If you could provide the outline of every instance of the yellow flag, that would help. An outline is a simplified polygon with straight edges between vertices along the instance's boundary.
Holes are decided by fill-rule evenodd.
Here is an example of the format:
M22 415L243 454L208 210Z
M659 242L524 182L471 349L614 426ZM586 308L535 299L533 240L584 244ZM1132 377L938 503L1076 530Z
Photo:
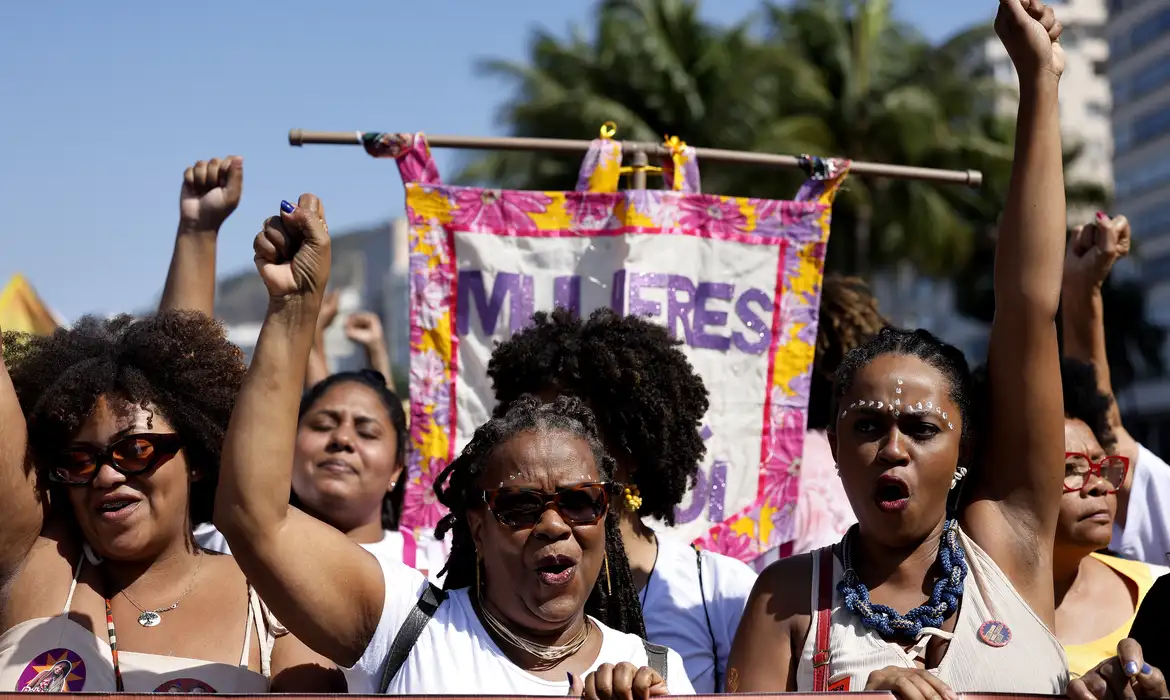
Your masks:
M16 273L0 293L0 329L7 331L17 331L46 336L60 325L54 314L40 299L25 277Z

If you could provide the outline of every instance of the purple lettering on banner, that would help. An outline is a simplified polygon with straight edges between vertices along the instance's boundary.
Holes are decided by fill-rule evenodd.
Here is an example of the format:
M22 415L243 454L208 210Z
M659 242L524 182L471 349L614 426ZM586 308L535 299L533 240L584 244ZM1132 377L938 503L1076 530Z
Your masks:
M691 319L695 306L695 285L690 279L682 275L671 274L668 278L667 311L667 327L673 337L678 338L676 321L681 322L683 335L686 344L692 347L696 345L691 328Z
M737 300L735 306L735 311L738 317L749 330L758 334L756 338L751 338L746 334L738 331L732 334L733 343L738 350L750 354L761 354L769 348L771 340L770 320L772 316L772 301L767 294L758 289L752 288L744 292ZM758 305L760 314L765 314L769 321L765 323L749 305L753 302Z
M557 277L554 282L554 307L560 307L569 310L575 318L579 317L580 309L581 277L577 275Z
M705 473L700 469L697 473L694 487L691 492L692 494L692 501L690 505L684 509L677 507L675 509L675 516L676 524L683 524L691 522L697 519L702 513L707 504L707 481Z
M718 459L713 465L711 472L709 492L707 497L708 505L708 520L713 523L719 523L723 521L725 503L727 474L729 466L727 462Z
M613 283L611 287L611 300L610 307L620 315L626 315L626 287L627 271L624 269L618 269L613 276Z
M643 288L665 288L668 284L670 275L659 273L626 272L626 277L628 284L628 308L627 315L636 316L650 315L656 317L661 314L662 308L660 303L642 298L640 293Z
M519 275L519 282L514 286L516 290L511 297L509 326L511 333L515 333L527 326L531 323L531 318L534 312L534 285L533 278L528 275Z
M457 332L461 335L468 335L470 328L470 302L474 302L484 333L489 336L494 334L506 299L511 293L513 319L515 315L516 299L520 291L519 275L512 273L498 273L489 298L486 292L482 270L460 270L458 282L457 317Z
M734 285L725 283L704 283L699 284L696 288L692 326L694 336L692 344L696 347L723 351L727 351L731 344L730 336L706 333L706 327L725 328L728 317L728 312L710 310L706 308L706 302L710 299L732 301L734 294Z

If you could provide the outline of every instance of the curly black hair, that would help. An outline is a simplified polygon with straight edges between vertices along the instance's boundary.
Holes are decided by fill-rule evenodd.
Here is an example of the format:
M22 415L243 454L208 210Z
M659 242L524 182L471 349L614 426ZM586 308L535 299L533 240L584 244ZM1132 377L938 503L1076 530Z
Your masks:
M137 320L126 314L107 319L85 316L72 326L44 337L12 332L4 333L4 355L27 425L30 451L44 476L44 467L59 456L83 425L101 395L115 396L129 403L147 407L165 418L182 439L184 456L190 469L201 477L190 485L189 514L192 525L211 521L223 439L246 368L242 351L228 341L222 324L195 311L166 311Z
M1061 357L1061 374L1064 402L1065 418L1083 421L1090 429L1101 446L1108 451L1116 447L1116 438L1109 424L1108 415L1112 405L1112 398L1098 390L1095 366L1069 357Z
M505 415L494 417L478 428L460 456L445 468L434 482L434 489L439 501L450 510L436 527L435 536L440 539L450 530L453 534L451 552L441 575L445 574L444 589L451 590L468 587L474 584L478 560L467 516L469 510L483 505L482 488L478 478L485 472L494 449L516 435L531 431L561 431L585 440L589 445L603 481L612 479L615 464L600 440L594 415L579 398L560 396L552 404L545 404L535 397L526 395L513 400ZM617 509L611 508L605 520L605 554L608 560L608 582L599 576L585 606L585 612L616 630L645 637L644 619L618 525Z
M529 327L497 346L487 367L498 403L494 415L503 416L520 396L555 391L580 397L595 410L602 435L611 449L628 453L636 467L629 479L638 487L642 500L641 513L674 525L675 510L694 483L706 449L700 434L701 421L708 408L708 393L702 380L665 328L638 316L623 316L607 308L598 309L584 322L562 307L550 313L536 312Z
M909 330L886 326L871 338L847 353L837 369L833 395L833 415L838 412L840 399L847 393L857 372L877 357L890 354L916 357L938 370L949 384L948 394L962 419L961 443L964 447L964 461L960 466L970 466L976 452L972 449L981 421L982 393L963 352L924 329Z
M409 441L405 414L401 398L387 387L385 376L374 370L365 369L358 371L336 372L317 383L303 394L298 413L298 420L303 417L322 396L335 386L346 383L355 383L371 389L379 398L387 410L396 437L396 463L404 468L406 464L406 452ZM383 497L381 519L383 530L397 531L407 478L399 478L393 489ZM290 497L290 503L299 508L299 502L294 492Z
M818 332L809 395L808 429L825 430L833 424L833 384L835 372L846 354L874 336L889 323L882 315L876 298L865 281L858 277L844 277L838 274L830 274L825 277L822 287L819 312Z

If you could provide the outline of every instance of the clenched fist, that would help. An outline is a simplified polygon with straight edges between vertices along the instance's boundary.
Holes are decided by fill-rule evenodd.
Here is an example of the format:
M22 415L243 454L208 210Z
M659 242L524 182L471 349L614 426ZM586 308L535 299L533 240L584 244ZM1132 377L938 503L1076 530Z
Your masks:
M1039 0L1000 0L1000 5L994 24L995 30L1006 49L1020 77L1021 83L1040 77L1047 73L1058 78L1062 75L1065 64L1064 52L1058 41L1062 28L1051 7L1046 6Z
M382 323L377 315L371 312L361 311L352 314L346 319L345 332L348 339L367 348L376 347L385 342Z
M1095 222L1074 228L1067 247L1064 269L1064 284L1087 289L1099 289L1103 285L1116 261L1128 255L1131 245L1131 234L1130 225L1126 217L1120 216L1111 219L1102 213Z
M199 161L186 169L180 197L181 229L196 231L217 231L229 215L237 208L242 194L243 172L243 159L238 156L230 156L222 160Z
M254 240L255 264L272 300L287 300L316 297L318 302L328 282L331 260L330 239L322 205L315 195L302 193L296 206L282 201L281 213L266 220L262 231Z

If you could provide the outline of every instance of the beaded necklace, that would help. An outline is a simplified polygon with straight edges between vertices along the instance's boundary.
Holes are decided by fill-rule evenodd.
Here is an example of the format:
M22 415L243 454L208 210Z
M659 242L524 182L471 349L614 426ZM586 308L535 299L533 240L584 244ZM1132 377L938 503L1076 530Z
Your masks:
M857 528L855 524L846 535L843 546L844 574L837 587L849 611L860 617L864 626L876 632L886 639L907 643L915 642L924 627L941 628L945 620L957 611L962 597L968 569L960 543L957 519L952 519L945 522L937 558L944 574L934 584L932 595L928 602L911 610L905 615L885 605L871 603L868 589L858 578L852 564L850 542Z

